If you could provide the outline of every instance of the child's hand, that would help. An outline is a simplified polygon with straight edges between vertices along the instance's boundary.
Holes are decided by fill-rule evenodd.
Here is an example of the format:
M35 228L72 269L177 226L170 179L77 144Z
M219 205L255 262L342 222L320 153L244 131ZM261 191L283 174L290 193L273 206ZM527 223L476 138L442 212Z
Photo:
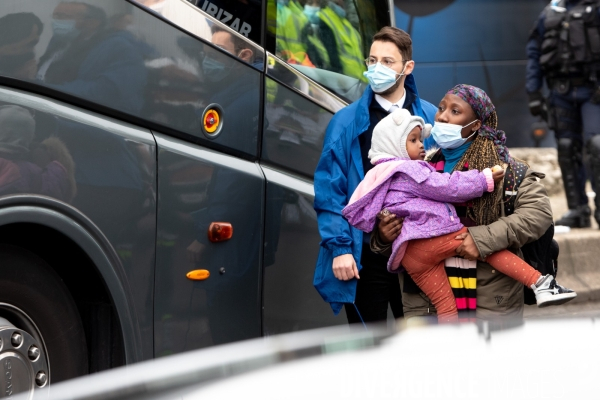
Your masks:
M505 171L503 167L499 165L495 165L495 166L491 168L492 173L492 177L496 185L501 182L504 178L505 174Z

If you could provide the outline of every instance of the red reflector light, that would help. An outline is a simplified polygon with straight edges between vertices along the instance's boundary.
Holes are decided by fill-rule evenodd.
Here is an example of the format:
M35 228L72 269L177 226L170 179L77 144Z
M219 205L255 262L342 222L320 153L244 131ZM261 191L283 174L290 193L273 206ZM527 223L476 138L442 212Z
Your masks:
M212 242L220 242L225 240L229 240L232 236L233 232L233 228L231 224L226 222L214 222L209 225L208 231L208 239Z

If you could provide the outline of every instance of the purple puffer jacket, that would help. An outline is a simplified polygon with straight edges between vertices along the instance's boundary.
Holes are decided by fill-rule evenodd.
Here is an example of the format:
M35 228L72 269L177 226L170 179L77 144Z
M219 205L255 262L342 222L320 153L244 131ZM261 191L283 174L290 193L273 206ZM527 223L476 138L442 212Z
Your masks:
M398 217L405 217L401 233L393 244L387 268L391 272L401 272L399 268L409 240L435 237L458 231L462 227L453 205L448 203L459 203L479 197L485 192L494 190L491 171L480 172L476 170L450 173L439 173L430 165L424 161L395 159L377 165L368 172L353 194L348 205L341 212L353 227L368 233L373 230L377 221L376 215L385 208Z

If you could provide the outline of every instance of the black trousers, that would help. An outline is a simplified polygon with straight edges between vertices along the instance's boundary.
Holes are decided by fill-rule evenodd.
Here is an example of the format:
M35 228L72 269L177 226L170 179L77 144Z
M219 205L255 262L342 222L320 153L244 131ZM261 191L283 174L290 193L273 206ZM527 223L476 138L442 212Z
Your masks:
M388 258L374 253L370 249L368 245L363 245L361 261L362 269L359 273L360 277L357 283L357 288L355 304L345 304L345 309L349 323L361 323L361 317L364 322L378 322L387 320L388 304L391 308L394 318L399 318L403 317L403 307L398 275L387 271L387 264ZM360 315L357 313L356 307Z

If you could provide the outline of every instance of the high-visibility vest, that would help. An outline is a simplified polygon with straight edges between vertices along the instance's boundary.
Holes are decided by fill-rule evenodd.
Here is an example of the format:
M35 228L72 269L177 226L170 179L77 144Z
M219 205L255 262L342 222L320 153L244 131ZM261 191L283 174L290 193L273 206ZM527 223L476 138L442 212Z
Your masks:
M350 23L347 19L339 17L331 8L327 7L319 10L319 16L321 20L332 32L336 42L338 54L342 65L343 74L366 81L363 74L366 69L362 52L362 41L358 32Z
M318 57L322 60L322 65L318 66L323 69L329 69L329 56L327 50L318 37L313 32L312 27L308 18L304 13L303 7L296 0L290 0L288 6L301 21L300 26L302 26L302 30L300 34L300 38L305 45L308 54L312 54L311 51L318 53ZM314 62L316 60L310 60Z
M295 64L300 64L315 67L308 58L307 51L307 44L302 40L301 35L304 28L309 23L308 19L300 9L300 13L293 7L277 4L277 11L276 48L276 53L288 62Z

